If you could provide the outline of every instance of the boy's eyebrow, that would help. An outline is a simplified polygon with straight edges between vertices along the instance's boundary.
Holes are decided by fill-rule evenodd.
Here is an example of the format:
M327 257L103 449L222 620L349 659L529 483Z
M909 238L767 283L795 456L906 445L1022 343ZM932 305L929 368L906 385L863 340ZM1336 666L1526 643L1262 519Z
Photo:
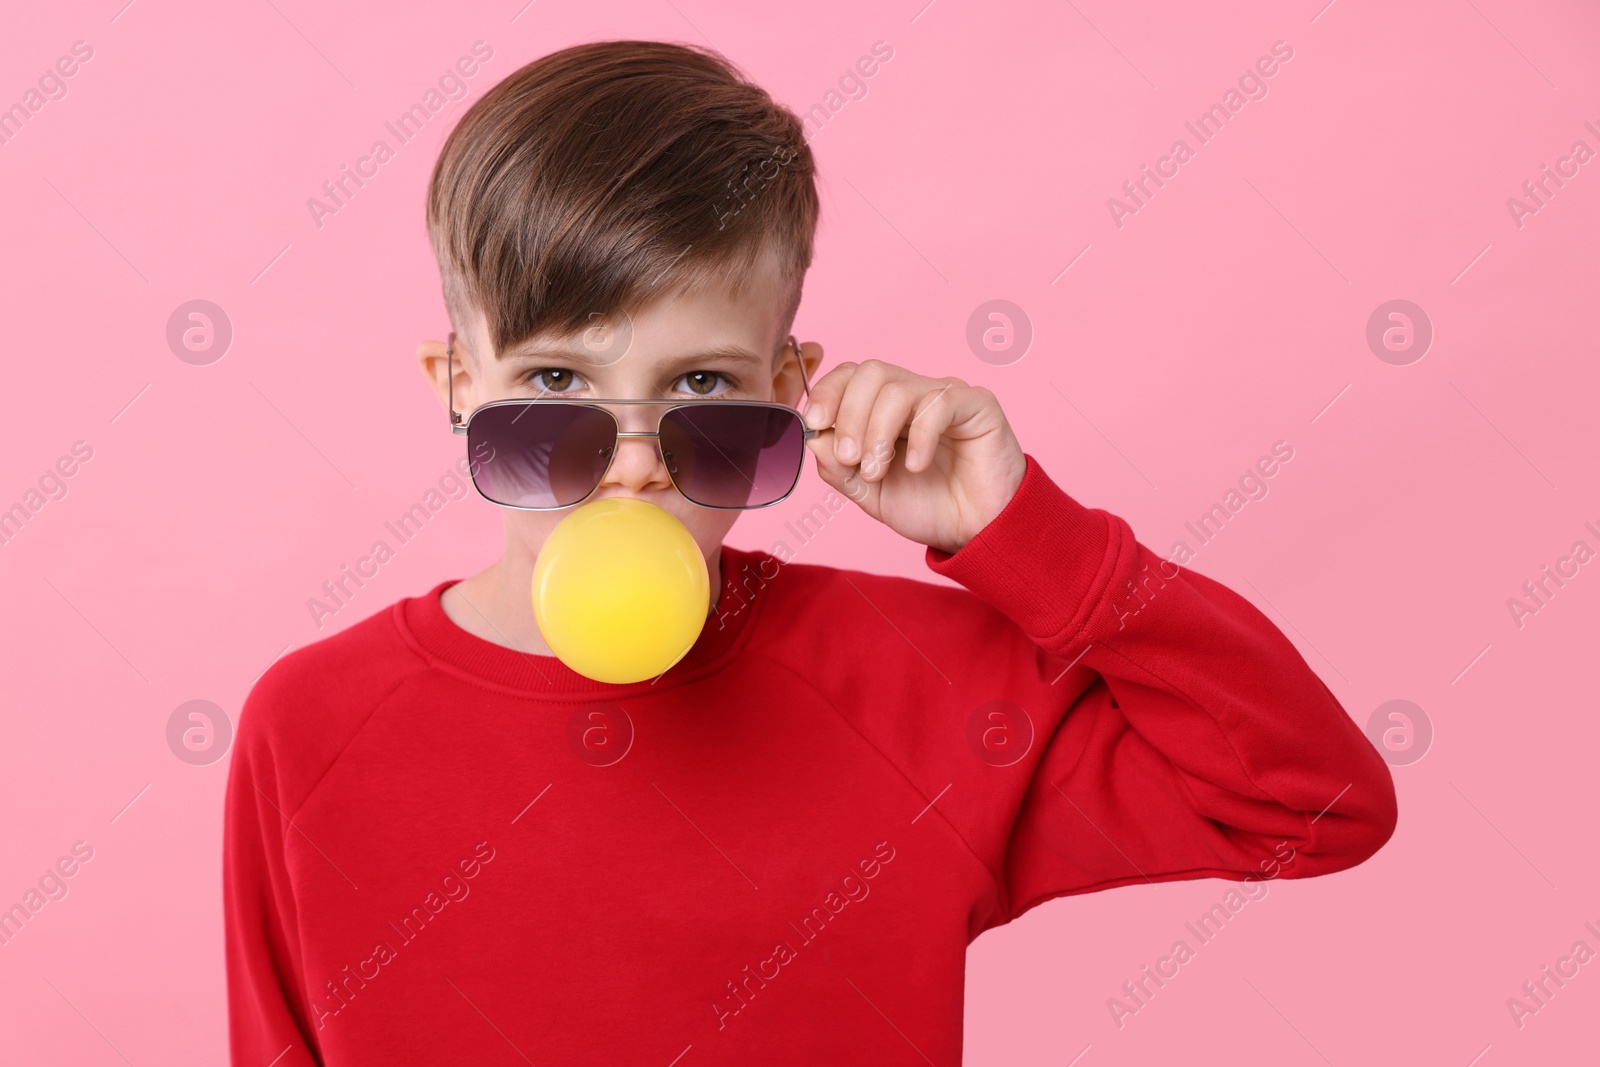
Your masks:
M614 357L596 356L577 348L546 344L534 346L514 346L508 351L499 355L500 359L530 362L553 360L586 363L596 366L611 366L619 361ZM665 361L666 366L689 366L710 361L762 363L761 357L741 345L728 344L715 346Z

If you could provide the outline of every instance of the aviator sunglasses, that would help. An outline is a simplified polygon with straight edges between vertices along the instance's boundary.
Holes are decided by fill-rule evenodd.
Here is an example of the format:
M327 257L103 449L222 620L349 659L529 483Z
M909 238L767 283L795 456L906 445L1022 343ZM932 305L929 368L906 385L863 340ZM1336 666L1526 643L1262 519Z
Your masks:
M707 508L733 510L761 508L780 502L794 490L803 466L806 441L818 432L805 427L799 411L774 402L705 399L701 401L553 398L515 398L484 402L464 418L453 405L453 353L455 334L451 332L447 346L450 419L453 432L467 437L469 454L476 457L470 467L475 488L487 501L521 510L556 510L582 503L600 486L612 462L620 438L653 438L676 490L692 503ZM624 432L615 414L602 405L646 405L660 408L655 431ZM792 334L787 339L798 359L805 396L810 397L799 343Z

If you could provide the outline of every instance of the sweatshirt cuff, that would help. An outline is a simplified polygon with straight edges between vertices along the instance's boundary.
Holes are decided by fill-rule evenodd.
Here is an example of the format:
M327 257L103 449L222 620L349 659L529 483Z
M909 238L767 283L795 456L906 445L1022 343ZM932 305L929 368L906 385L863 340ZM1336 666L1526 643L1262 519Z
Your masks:
M924 562L934 572L958 582L1019 625L1037 643L1073 636L1086 622L1108 579L1114 561L1107 557L1112 540L1112 517L1102 510L1086 508L1053 482L1031 454L1027 454L1024 478L1007 506L954 555L928 546Z

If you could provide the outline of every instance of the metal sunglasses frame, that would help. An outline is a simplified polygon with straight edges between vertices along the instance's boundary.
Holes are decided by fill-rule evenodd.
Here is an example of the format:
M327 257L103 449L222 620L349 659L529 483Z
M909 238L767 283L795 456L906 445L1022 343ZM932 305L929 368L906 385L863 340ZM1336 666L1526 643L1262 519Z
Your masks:
M447 367L450 423L453 434L468 436L471 419L486 408L514 405L528 407L551 404L597 408L611 418L616 427L616 438L655 438L657 451L664 465L667 461L660 444L660 422L671 410L714 404L776 409L792 413L801 421L802 445L820 432L805 426L803 418L796 409L774 402L707 399L687 402L664 400L567 398L556 397L510 398L486 402L464 416L455 410L453 399L453 354L455 334L452 330L447 345ZM652 432L624 432L615 415L604 407L611 405L655 405L663 408L657 419L657 430ZM617 448L613 447L612 454L594 487L583 497L571 504L543 507L506 504L491 499L477 486L475 474L472 483L482 497L498 506L527 511L556 511L574 507L589 499L604 481L616 457ZM689 497L667 470L674 489L689 502L710 510L758 510L780 503L792 494L803 469L803 459L789 488L778 498L763 504L740 506L704 505ZM809 386L800 344L792 333L785 342L793 348L802 380L803 394L809 399Z

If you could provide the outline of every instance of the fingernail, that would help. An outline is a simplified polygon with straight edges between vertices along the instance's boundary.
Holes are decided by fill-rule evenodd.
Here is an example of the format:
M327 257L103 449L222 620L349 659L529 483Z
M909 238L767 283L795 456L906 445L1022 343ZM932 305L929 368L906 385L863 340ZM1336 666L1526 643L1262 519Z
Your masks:
M843 437L838 439L837 450L840 459L847 463L856 461L858 451L857 444L853 438Z
M919 454L914 450L908 450L906 457L906 465L908 469L915 469L919 463Z
M825 427L825 417L822 408L818 405L810 405L802 412L804 424L811 429L821 429Z

